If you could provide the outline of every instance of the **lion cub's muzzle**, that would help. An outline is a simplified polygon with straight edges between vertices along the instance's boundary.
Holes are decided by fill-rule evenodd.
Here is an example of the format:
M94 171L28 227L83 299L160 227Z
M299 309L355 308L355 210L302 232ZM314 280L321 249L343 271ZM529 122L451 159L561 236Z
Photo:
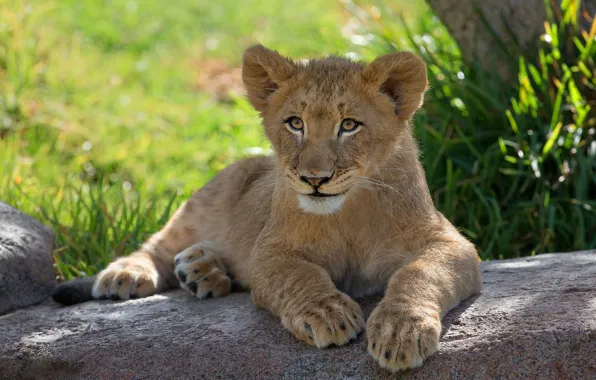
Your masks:
M310 185L312 188L312 192L306 195L320 197L325 197L334 196L337 194L329 194L320 190L321 187L326 184L329 183L333 175L333 173L329 176L300 176L300 180L304 183Z
M330 183L333 179L335 171L305 170L301 170L298 176L304 190L299 193L314 197L333 197L344 193L344 191L340 192L329 189L334 186Z
M347 189L339 189L333 182L338 179L334 177L335 171L306 171L298 174L301 189L298 195L299 204L303 211L316 214L323 215L334 213L340 209L344 201Z

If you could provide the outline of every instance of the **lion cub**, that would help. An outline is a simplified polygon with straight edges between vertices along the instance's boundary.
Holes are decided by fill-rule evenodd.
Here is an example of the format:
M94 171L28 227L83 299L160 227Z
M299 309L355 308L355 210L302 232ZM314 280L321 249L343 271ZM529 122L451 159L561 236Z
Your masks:
M460 301L482 290L476 249L434 207L418 157L419 153L409 123L415 111L421 106L427 84L425 63L413 54L404 52L385 55L368 64L333 57L297 63L257 44L246 50L243 59L243 78L251 104L261 113L264 129L275 150L275 156L243 159L223 170L178 209L167 225L130 256L117 259L98 275L92 290L93 298L125 299L148 296L179 285L199 298L224 296L230 292L232 279L252 292L254 303L273 312L296 338L318 347L347 344L365 328L360 306L351 298L384 292L384 297L365 323L369 351L382 367L395 371L419 366L438 349L442 316Z

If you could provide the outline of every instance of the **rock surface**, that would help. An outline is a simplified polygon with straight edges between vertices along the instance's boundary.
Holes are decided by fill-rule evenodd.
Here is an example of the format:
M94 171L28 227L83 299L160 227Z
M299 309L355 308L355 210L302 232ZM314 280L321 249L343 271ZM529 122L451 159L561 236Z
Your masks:
M50 229L31 217L20 212L7 204L0 202L0 314L19 308L39 303L47 299L56 284L52 258L54 243L54 234Z
M100 301L63 308L51 302L0 317L0 378L71 379L162 379L166 378L223 379L326 379L408 378L417 379L515 379L522 378L545 379L592 379L596 377L596 251L564 254L549 254L530 258L483 263L485 290L481 296L465 302L446 316L439 352L420 368L396 376L378 368L366 351L364 335L348 346L319 350L297 341L286 332L276 318L254 307L247 293L236 293L224 298L200 301L179 290L147 298L122 302ZM365 312L369 314L377 300L362 301Z

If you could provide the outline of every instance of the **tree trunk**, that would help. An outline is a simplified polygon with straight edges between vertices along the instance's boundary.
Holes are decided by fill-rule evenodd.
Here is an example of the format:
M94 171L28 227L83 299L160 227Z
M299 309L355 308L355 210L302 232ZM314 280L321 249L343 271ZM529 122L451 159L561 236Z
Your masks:
M470 64L476 62L487 71L496 73L505 80L515 80L517 72L517 57L521 52L525 55L534 53L540 36L544 31L544 22L546 18L545 0L427 0L427 2L446 27L459 46L464 61ZM582 5L592 16L596 7L596 0L583 0Z

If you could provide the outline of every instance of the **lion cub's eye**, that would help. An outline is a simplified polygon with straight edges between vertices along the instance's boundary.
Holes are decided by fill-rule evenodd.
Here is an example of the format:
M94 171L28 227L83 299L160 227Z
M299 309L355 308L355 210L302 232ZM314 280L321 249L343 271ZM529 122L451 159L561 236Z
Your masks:
M296 117L292 117L288 119L287 118L286 122L288 126L292 131L303 132L304 124L302 120L300 118Z
M348 134L357 131L361 124L361 123L356 121L353 119L344 119L341 124L340 127L340 134Z

